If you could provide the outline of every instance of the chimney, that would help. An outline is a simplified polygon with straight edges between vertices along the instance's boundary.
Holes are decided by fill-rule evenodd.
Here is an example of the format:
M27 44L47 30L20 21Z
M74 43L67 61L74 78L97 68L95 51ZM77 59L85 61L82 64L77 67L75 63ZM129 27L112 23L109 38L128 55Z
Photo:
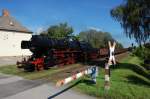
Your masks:
M2 16L9 16L9 11L5 9L3 9L2 12Z

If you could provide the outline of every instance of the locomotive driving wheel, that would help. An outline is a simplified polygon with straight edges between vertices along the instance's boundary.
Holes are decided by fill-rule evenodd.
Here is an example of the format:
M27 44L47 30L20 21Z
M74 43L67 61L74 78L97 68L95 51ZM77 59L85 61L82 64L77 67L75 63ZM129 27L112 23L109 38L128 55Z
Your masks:
M32 72L35 71L35 67L34 64L31 64L29 63L24 66L24 70L28 72Z

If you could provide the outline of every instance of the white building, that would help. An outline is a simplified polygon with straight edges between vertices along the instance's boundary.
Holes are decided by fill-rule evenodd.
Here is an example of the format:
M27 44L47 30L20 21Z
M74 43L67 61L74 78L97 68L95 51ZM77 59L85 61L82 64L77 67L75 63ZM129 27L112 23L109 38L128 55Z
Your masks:
M32 32L28 30L28 29L23 26L12 17L10 15L8 11L7 10L3 10L2 12L2 16L0 16L0 56L16 56L27 55L31 55L31 52L27 49L21 49L21 41L24 40L30 40L31 36L32 36Z

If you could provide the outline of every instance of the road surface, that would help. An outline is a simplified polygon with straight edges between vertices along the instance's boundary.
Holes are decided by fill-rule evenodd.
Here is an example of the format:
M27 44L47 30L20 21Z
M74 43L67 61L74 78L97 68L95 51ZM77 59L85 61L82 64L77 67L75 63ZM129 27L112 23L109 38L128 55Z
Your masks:
M17 76L5 75L0 73L0 99L47 99L48 97L52 97L48 99L96 99L93 97L89 97L91 96L84 95L78 92L76 92L70 89L61 93L61 91L65 88L58 88L53 85L54 84L49 83L45 83L40 80L33 80L35 81L30 80L26 80L22 78Z

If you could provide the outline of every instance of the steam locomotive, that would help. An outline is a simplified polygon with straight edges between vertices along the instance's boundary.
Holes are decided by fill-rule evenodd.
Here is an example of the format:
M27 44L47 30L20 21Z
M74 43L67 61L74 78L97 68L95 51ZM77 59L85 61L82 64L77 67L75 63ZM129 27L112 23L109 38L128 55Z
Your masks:
M18 69L19 68L24 68L25 71L29 71L30 72L35 70L39 71L45 69L47 69L52 66L57 65L62 66L68 64L72 64L77 62L81 62L96 58L99 56L97 54L98 50L91 47L91 45L85 42L79 42L77 39L70 37L65 38L61 39L50 38L43 36L37 35L33 35L30 41L22 41L21 44L21 48L24 49L28 49L33 53L28 59L24 58L21 62L17 62Z
M24 49L29 49L32 53L32 55L31 56L27 58L22 58L24 59L20 62L17 62L17 66L18 68L22 68L26 71L31 72L36 70L39 71L44 69L48 69L53 66L61 66L69 64L71 64L79 62L84 62L96 59L100 57L100 56L104 56L108 55L108 49L97 49L92 47L89 43L85 42L81 42L74 38L70 37L65 38L61 39L50 38L43 36L37 35L33 35L30 41L22 41L21 44L21 48ZM121 53L127 50L119 50L116 52Z

